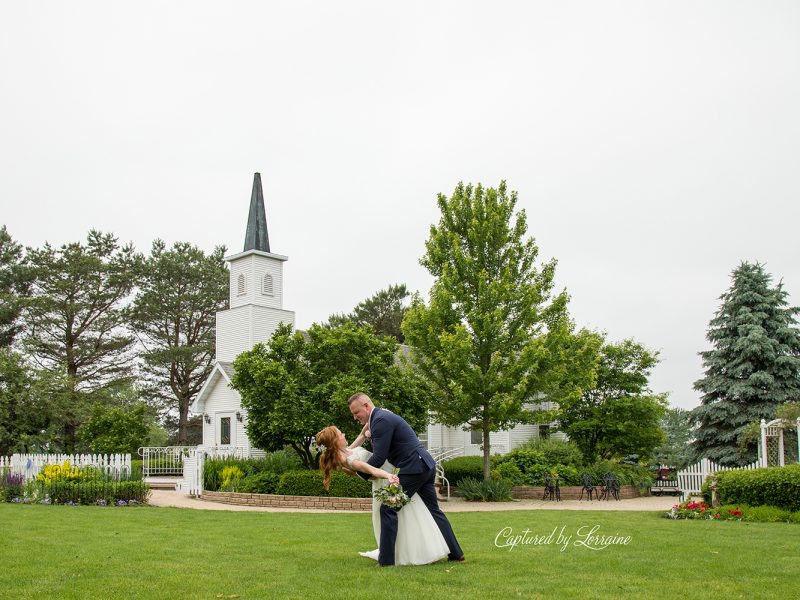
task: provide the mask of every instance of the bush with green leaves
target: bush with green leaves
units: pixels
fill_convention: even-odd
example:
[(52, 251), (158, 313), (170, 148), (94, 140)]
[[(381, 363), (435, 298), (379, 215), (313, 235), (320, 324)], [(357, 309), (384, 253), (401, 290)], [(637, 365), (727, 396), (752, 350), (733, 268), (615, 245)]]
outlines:
[(278, 476), (288, 471), (300, 469), (300, 460), (296, 453), (280, 450), (268, 454), (263, 458), (250, 458), (246, 459), (236, 458), (209, 458), (205, 460), (203, 472), (204, 489), (210, 491), (217, 491), (221, 489), (222, 483), (222, 471), (227, 467), (235, 467), (241, 470), (244, 478), (263, 473), (272, 473)]
[(492, 479), (505, 481), (511, 485), (521, 485), (526, 483), (526, 477), (514, 463), (508, 462), (499, 464), (491, 470), (491, 475)]
[(458, 489), (460, 496), (469, 501), (512, 501), (511, 485), (507, 482), (502, 480), (485, 480), (468, 477), (461, 480)]
[(638, 465), (627, 465), (605, 460), (601, 460), (593, 464), (582, 469), (581, 473), (585, 472), (590, 474), (595, 485), (602, 483), (604, 477), (607, 473), (611, 473), (616, 476), (621, 485), (630, 485), (642, 488), (647, 488), (652, 486), (654, 479), (653, 474), (645, 467)]
[(520, 447), (519, 450), (530, 450), (541, 453), (544, 456), (542, 462), (549, 464), (562, 464), (562, 465), (579, 467), (584, 464), (584, 458), (579, 448), (574, 443), (555, 438), (533, 438)]
[(282, 475), (277, 486), (276, 493), (280, 495), (319, 496), (366, 498), (372, 497), (372, 487), (370, 482), (338, 471), (331, 472), (331, 482), (329, 491), (324, 489), (322, 474), (317, 470), (297, 470), (287, 472)]
[(441, 465), (444, 471), (445, 476), (451, 485), (458, 486), (463, 479), (469, 477), (477, 479), (483, 479), (483, 456), (461, 456), (445, 461), (443, 461)]
[(237, 465), (230, 465), (223, 468), (220, 474), (221, 479), (220, 490), (225, 491), (236, 491), (240, 480), (244, 478), (244, 473)]
[(272, 472), (267, 471), (248, 476), (240, 480), (237, 485), (235, 491), (241, 493), (275, 494), (280, 478), (280, 476)]
[(774, 467), (751, 470), (740, 470), (724, 471), (717, 473), (717, 489), (721, 502), (730, 503), (740, 503), (752, 506), (772, 506), (795, 511), (800, 510), (800, 464), (781, 467)]
[(53, 504), (103, 504), (108, 505), (135, 502), (141, 504), (146, 503), (150, 493), (150, 488), (146, 483), (139, 481), (120, 481), (106, 480), (84, 481), (66, 481), (62, 480), (44, 484), (43, 496), (48, 497)]

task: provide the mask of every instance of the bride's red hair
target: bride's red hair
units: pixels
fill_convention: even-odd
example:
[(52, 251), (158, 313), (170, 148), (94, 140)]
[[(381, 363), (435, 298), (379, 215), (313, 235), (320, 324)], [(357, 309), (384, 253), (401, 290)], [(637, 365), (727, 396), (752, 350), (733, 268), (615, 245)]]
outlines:
[(323, 446), (326, 448), (320, 458), (320, 470), (323, 476), (323, 485), (326, 490), (329, 490), (331, 478), (330, 474), (333, 469), (347, 467), (346, 461), (343, 458), (338, 446), (338, 429), (334, 426), (328, 426), (316, 434), (315, 438), (317, 446)]

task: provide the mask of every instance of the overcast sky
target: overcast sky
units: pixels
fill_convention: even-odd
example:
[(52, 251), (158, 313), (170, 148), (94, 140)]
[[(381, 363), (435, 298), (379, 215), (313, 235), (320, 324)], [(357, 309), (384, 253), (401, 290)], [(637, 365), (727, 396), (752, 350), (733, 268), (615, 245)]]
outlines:
[(800, 201), (800, 2), (708, 2), (408, 2), (103, 2), (1, 2), (0, 12), (0, 220), (24, 246), (83, 240), (90, 227), (109, 232), (147, 252), (154, 238), (189, 241), (206, 250), (225, 244), (231, 253), (242, 250), (253, 172), (262, 174), (272, 252), (286, 254), (284, 302), (302, 328), (352, 307), (379, 289), (398, 282), (426, 294), (433, 280), (419, 264), (430, 225), (438, 220), (436, 193), (449, 194), (460, 180), (496, 187), (503, 178), (517, 192), (543, 259), (558, 259), (557, 282), (571, 294), (570, 311), (577, 325), (606, 331), (612, 340), (633, 337), (662, 354), (651, 381), (654, 391), (670, 391), (671, 404), (689, 409), (700, 402), (691, 384), (703, 374), (698, 352), (708, 347), (704, 333), (740, 260), (759, 261), (784, 285), (793, 304), (800, 304)]

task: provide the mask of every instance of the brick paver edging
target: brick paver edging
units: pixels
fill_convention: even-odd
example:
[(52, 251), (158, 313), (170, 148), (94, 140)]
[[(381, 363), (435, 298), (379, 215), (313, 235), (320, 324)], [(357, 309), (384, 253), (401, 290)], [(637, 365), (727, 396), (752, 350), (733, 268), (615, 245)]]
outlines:
[(201, 499), (222, 503), (238, 505), (280, 508), (291, 508), (325, 510), (372, 511), (372, 498), (352, 498), (304, 496), (277, 495), (246, 493), (202, 491)]

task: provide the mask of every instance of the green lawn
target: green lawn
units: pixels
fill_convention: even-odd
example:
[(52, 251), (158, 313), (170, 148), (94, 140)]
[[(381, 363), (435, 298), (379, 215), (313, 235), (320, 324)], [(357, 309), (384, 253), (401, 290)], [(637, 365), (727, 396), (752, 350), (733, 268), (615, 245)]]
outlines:
[[(305, 514), (201, 511), (184, 509), (0, 505), (0, 598), (112, 599), (327, 598), (407, 598), (412, 595), (436, 598), (636, 598), (795, 598), (800, 574), (800, 529), (799, 525), (665, 520), (655, 513), (568, 511), (518, 511), (487, 513), (454, 513), (449, 516), (467, 557), (467, 563), (442, 563), (420, 567), (375, 568), (373, 562), (357, 555), (357, 551), (374, 548), (369, 514)], [(577, 540), (578, 529), (597, 526), (599, 534), (631, 537), (629, 545), (613, 545), (601, 550), (571, 544), (562, 551), (555, 538), (550, 543), (521, 545), (512, 550), (495, 546), (499, 531), (510, 526), (515, 534), (546, 536), (555, 528)]]

